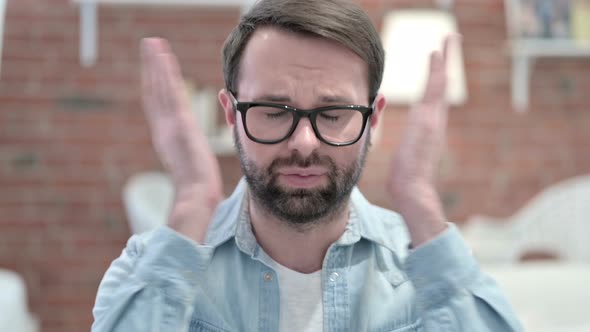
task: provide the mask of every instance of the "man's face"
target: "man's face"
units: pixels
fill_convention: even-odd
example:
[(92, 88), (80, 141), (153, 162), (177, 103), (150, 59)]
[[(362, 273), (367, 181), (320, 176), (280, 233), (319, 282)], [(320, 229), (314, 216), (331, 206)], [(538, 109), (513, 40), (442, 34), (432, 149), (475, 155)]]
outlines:
[[(349, 146), (337, 147), (323, 143), (316, 137), (309, 119), (302, 117), (291, 137), (279, 143), (269, 145), (253, 142), (246, 135), (240, 113), (233, 114), (233, 106), (227, 94), (221, 93), (220, 100), (225, 109), (228, 122), (233, 128), (243, 171), (249, 184), (252, 197), (262, 208), (284, 221), (297, 225), (310, 224), (337, 211), (348, 200), (351, 190), (358, 181), (369, 144), (368, 128), (357, 143)], [(254, 33), (244, 51), (241, 64), (236, 99), (242, 102), (269, 102), (283, 104), (302, 109), (311, 109), (324, 106), (353, 104), (367, 106), (369, 101), (367, 65), (363, 60), (351, 51), (335, 43), (323, 39), (299, 35), (274, 28), (261, 28)], [(380, 112), (380, 108), (371, 121), (371, 126), (375, 126)]]

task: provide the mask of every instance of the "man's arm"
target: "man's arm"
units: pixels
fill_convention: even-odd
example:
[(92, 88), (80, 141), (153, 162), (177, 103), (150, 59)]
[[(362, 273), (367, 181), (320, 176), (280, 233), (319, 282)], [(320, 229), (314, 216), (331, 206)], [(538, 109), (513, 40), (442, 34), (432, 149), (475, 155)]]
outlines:
[(445, 147), (448, 112), (446, 101), (446, 56), (450, 42), (459, 42), (459, 36), (452, 36), (445, 40), (442, 52), (435, 52), (431, 55), (429, 76), (423, 101), (411, 110), (408, 116), (408, 124), (393, 162), (388, 187), (394, 207), (403, 217), (409, 232), (412, 248), (405, 262), (405, 269), (416, 290), (417, 309), (423, 321), (426, 331), (471, 331), (486, 332), (522, 331), (522, 327), (506, 299), (494, 281), (481, 272), (477, 263), (455, 226), (448, 224), (435, 185), (436, 171)]
[(459, 36), (447, 37), (444, 43), (442, 52), (432, 52), (430, 59), (429, 75), (423, 100), (409, 111), (407, 124), (401, 139), (398, 150), (394, 155), (387, 188), (391, 195), (393, 208), (402, 215), (409, 231), (413, 247), (417, 247), (431, 240), (446, 229), (446, 220), (435, 184), (437, 171), (446, 143), (446, 134), (448, 118), (448, 106), (446, 102), (446, 82), (447, 52), (451, 42), (459, 42)]
[(481, 271), (479, 266), (455, 225), (449, 224), (445, 231), (427, 243), (411, 250), (405, 261), (404, 268), (416, 291), (416, 305), (418, 312), (422, 319), (426, 331), (449, 331), (508, 332), (524, 331), (513, 310), (495, 281)]
[(222, 182), (218, 164), (195, 120), (190, 108), (177, 60), (164, 39), (149, 38), (142, 41), (141, 55), (142, 69), (142, 93), (143, 105), (155, 150), (174, 183), (175, 194), (167, 226), (158, 228), (151, 236), (133, 236), (121, 256), (113, 262), (101, 282), (93, 312), (95, 320), (92, 331), (178, 331), (187, 330), (199, 276), (210, 256), (211, 249), (198, 244), (203, 244), (213, 212), (222, 199)]
[(166, 226), (162, 226), (150, 233), (132, 237), (120, 257), (112, 263), (100, 284), (93, 312), (95, 320), (92, 327), (92, 332), (113, 331), (151, 331), (155, 332), (178, 331), (187, 331), (192, 313), (199, 277), (209, 261), (213, 251), (210, 247), (197, 246), (194, 242)]

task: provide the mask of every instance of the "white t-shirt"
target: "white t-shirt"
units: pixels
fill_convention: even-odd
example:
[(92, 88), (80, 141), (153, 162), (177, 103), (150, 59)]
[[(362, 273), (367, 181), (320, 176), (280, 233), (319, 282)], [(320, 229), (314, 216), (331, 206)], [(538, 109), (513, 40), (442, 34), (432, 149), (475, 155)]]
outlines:
[(275, 268), (278, 278), (280, 293), (280, 332), (319, 332), (323, 331), (323, 310), (322, 293), (321, 270), (310, 274), (304, 274), (287, 268), (275, 262)]

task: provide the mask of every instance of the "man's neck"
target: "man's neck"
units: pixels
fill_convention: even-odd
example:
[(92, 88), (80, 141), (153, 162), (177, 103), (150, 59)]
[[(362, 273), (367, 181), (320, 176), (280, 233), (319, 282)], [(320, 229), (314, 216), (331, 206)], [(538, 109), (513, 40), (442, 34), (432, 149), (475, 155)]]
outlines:
[(330, 245), (337, 241), (345, 231), (349, 218), (348, 202), (332, 214), (325, 218), (301, 227), (297, 227), (275, 217), (259, 205), (249, 194), (249, 213), (253, 231), (258, 243), (269, 256), (278, 263), (290, 269), (303, 273), (311, 273), (321, 269), (325, 255)]

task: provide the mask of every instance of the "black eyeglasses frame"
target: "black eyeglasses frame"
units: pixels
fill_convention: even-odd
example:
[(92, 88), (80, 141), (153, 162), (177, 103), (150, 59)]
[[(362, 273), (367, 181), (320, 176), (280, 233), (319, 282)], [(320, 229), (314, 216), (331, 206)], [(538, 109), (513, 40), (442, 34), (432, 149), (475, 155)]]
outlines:
[[(356, 143), (362, 136), (366, 128), (367, 123), (374, 110), (374, 106), (369, 107), (358, 105), (333, 105), (307, 110), (297, 108), (282, 104), (265, 102), (238, 102), (233, 93), (229, 91), (234, 107), (234, 112), (240, 111), (242, 123), (248, 138), (253, 141), (262, 144), (277, 144), (291, 137), (295, 130), (301, 118), (309, 118), (311, 125), (317, 138), (322, 142), (329, 145), (338, 147), (343, 146), (348, 146)], [(260, 106), (271, 107), (288, 111), (294, 118), (293, 123), (287, 134), (282, 138), (274, 140), (262, 140), (255, 137), (249, 132), (246, 122), (246, 115), (249, 108)], [(358, 136), (354, 139), (346, 142), (335, 143), (327, 140), (321, 135), (317, 127), (316, 119), (319, 114), (325, 111), (335, 110), (336, 109), (343, 109), (360, 112), (363, 117), (363, 124)]]

